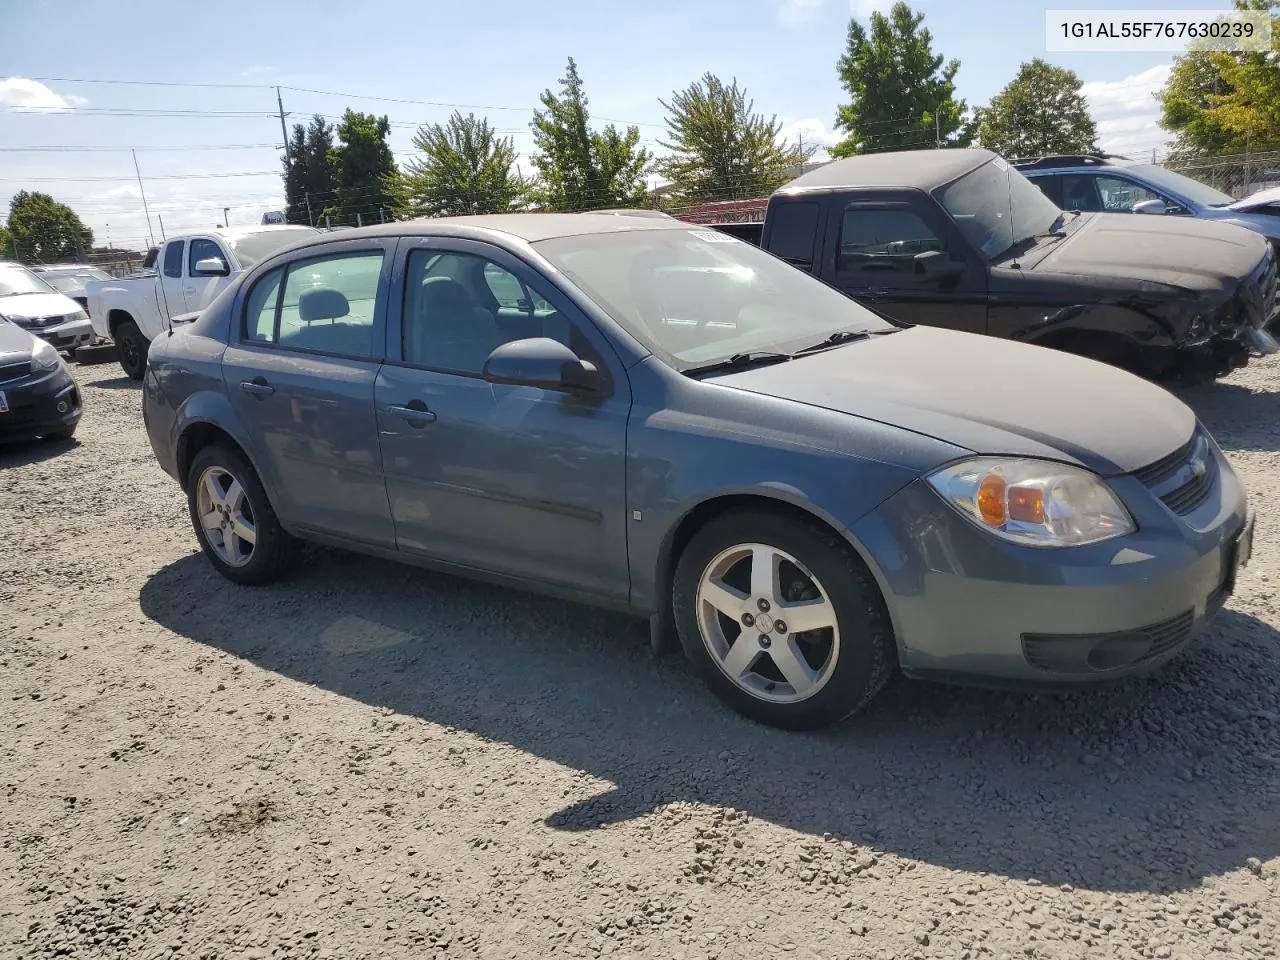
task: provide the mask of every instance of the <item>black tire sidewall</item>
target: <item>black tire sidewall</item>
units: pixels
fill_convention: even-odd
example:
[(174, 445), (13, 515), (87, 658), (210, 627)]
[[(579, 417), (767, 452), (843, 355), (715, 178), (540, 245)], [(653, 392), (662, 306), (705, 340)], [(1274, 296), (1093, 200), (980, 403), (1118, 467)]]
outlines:
[[(678, 560), (673, 587), (673, 602), (676, 622), (683, 649), (702, 679), (720, 699), (745, 716), (764, 724), (791, 729), (813, 729), (829, 726), (862, 709), (880, 691), (896, 666), (896, 650), (883, 599), (864, 562), (841, 537), (824, 525), (779, 511), (752, 510), (735, 512), (715, 518), (694, 535)], [(750, 542), (763, 543), (789, 553), (812, 572), (835, 607), (840, 636), (840, 649), (834, 673), (818, 693), (797, 703), (773, 703), (756, 698), (736, 685), (720, 669), (702, 639), (696, 611), (697, 590), (703, 571), (715, 556), (732, 545)]]
[[(200, 450), (193, 459), (188, 472), (187, 487), (189, 516), (198, 541), (205, 556), (219, 573), (233, 582), (248, 585), (261, 585), (279, 578), (292, 556), (293, 540), (280, 526), (260, 479), (250, 463), (239, 452), (221, 444), (214, 444)], [(199, 478), (210, 466), (217, 466), (229, 472), (241, 485), (253, 511), (256, 537), (253, 554), (247, 564), (238, 567), (230, 565), (216, 555), (199, 521), (197, 502)]]
[[(142, 335), (133, 321), (125, 321), (116, 329), (116, 336), (118, 355), (118, 360), (122, 369), (129, 378), (135, 380), (141, 380), (145, 372), (147, 355), (149, 344)], [(127, 363), (128, 346), (134, 346), (139, 356), (137, 367), (132, 367)]]

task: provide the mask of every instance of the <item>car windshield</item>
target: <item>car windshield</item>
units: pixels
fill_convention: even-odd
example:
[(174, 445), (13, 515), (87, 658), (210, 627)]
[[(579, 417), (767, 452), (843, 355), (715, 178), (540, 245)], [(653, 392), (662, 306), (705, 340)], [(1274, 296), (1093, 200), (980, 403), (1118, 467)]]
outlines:
[(1221, 207), (1234, 203), (1234, 198), (1207, 185), (1184, 175), (1154, 164), (1141, 164), (1125, 167), (1126, 171), (1157, 189), (1177, 194), (1194, 203), (1210, 207)]
[(319, 231), (309, 227), (297, 226), (298, 227), (278, 228), (224, 238), (224, 242), (233, 253), (241, 268), (246, 270), (263, 259), (295, 241), (317, 234)]
[(997, 157), (936, 191), (938, 199), (963, 231), (987, 257), (994, 260), (1022, 241), (1050, 232), (1062, 211), (1025, 177), (1001, 158)]
[(46, 294), (56, 292), (52, 287), (37, 275), (17, 264), (0, 264), (0, 297), (28, 294)]
[(66, 293), (82, 290), (87, 282), (104, 279), (111, 279), (106, 275), (99, 275), (87, 273), (59, 274), (51, 274), (47, 273), (40, 275), (42, 279), (59, 292)]
[(747, 243), (711, 229), (653, 229), (563, 237), (536, 242), (533, 247), (650, 350), (680, 369), (712, 363), (743, 353), (799, 349), (838, 331), (879, 332), (896, 328), (822, 282)]

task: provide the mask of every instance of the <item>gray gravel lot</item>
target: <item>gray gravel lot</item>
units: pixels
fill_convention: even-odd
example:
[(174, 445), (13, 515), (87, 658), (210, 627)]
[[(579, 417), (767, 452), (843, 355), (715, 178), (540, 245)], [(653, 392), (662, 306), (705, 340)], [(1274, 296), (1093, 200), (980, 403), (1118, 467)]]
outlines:
[(1280, 952), (1280, 615), (1275, 594), (1280, 512), (1280, 356), (1186, 395), (1238, 467), (1258, 513), (1255, 555), (1227, 609), (1195, 648), (1154, 677), (1067, 696), (1027, 696), (896, 682), (869, 715), (834, 732), (804, 736), (760, 728), (720, 708), (676, 658), (650, 659), (644, 626), (623, 617), (329, 550), (309, 548), (303, 569), (285, 583), (255, 591), (226, 584), (196, 552), (180, 490), (155, 466), (141, 426), (139, 390), (112, 365), (77, 369), (88, 408), (76, 440), (0, 450), (0, 957), (398, 958), (443, 956), (864, 957), (1276, 957)]

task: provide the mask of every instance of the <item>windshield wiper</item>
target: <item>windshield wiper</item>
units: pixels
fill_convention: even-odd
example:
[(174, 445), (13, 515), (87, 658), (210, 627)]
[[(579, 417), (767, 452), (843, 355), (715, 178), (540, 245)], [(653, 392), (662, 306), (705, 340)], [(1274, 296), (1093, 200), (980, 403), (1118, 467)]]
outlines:
[(796, 356), (822, 350), (854, 341), (869, 338), (872, 334), (868, 331), (836, 331), (817, 343), (796, 350)]
[(725, 359), (701, 365), (688, 368), (682, 372), (686, 375), (696, 375), (705, 373), (747, 369), (751, 367), (783, 362), (793, 359), (793, 354), (769, 351), (750, 351), (735, 354)]

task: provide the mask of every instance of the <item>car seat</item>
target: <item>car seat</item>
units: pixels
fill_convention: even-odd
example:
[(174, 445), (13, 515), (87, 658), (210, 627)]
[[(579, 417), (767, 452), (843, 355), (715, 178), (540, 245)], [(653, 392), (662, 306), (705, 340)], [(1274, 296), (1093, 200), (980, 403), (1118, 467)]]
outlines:
[(410, 318), (404, 329), (404, 353), (406, 360), (428, 366), (479, 373), (490, 353), (505, 340), (492, 314), (479, 305), (464, 285), (452, 277), (439, 276), (426, 279), (411, 297)]

